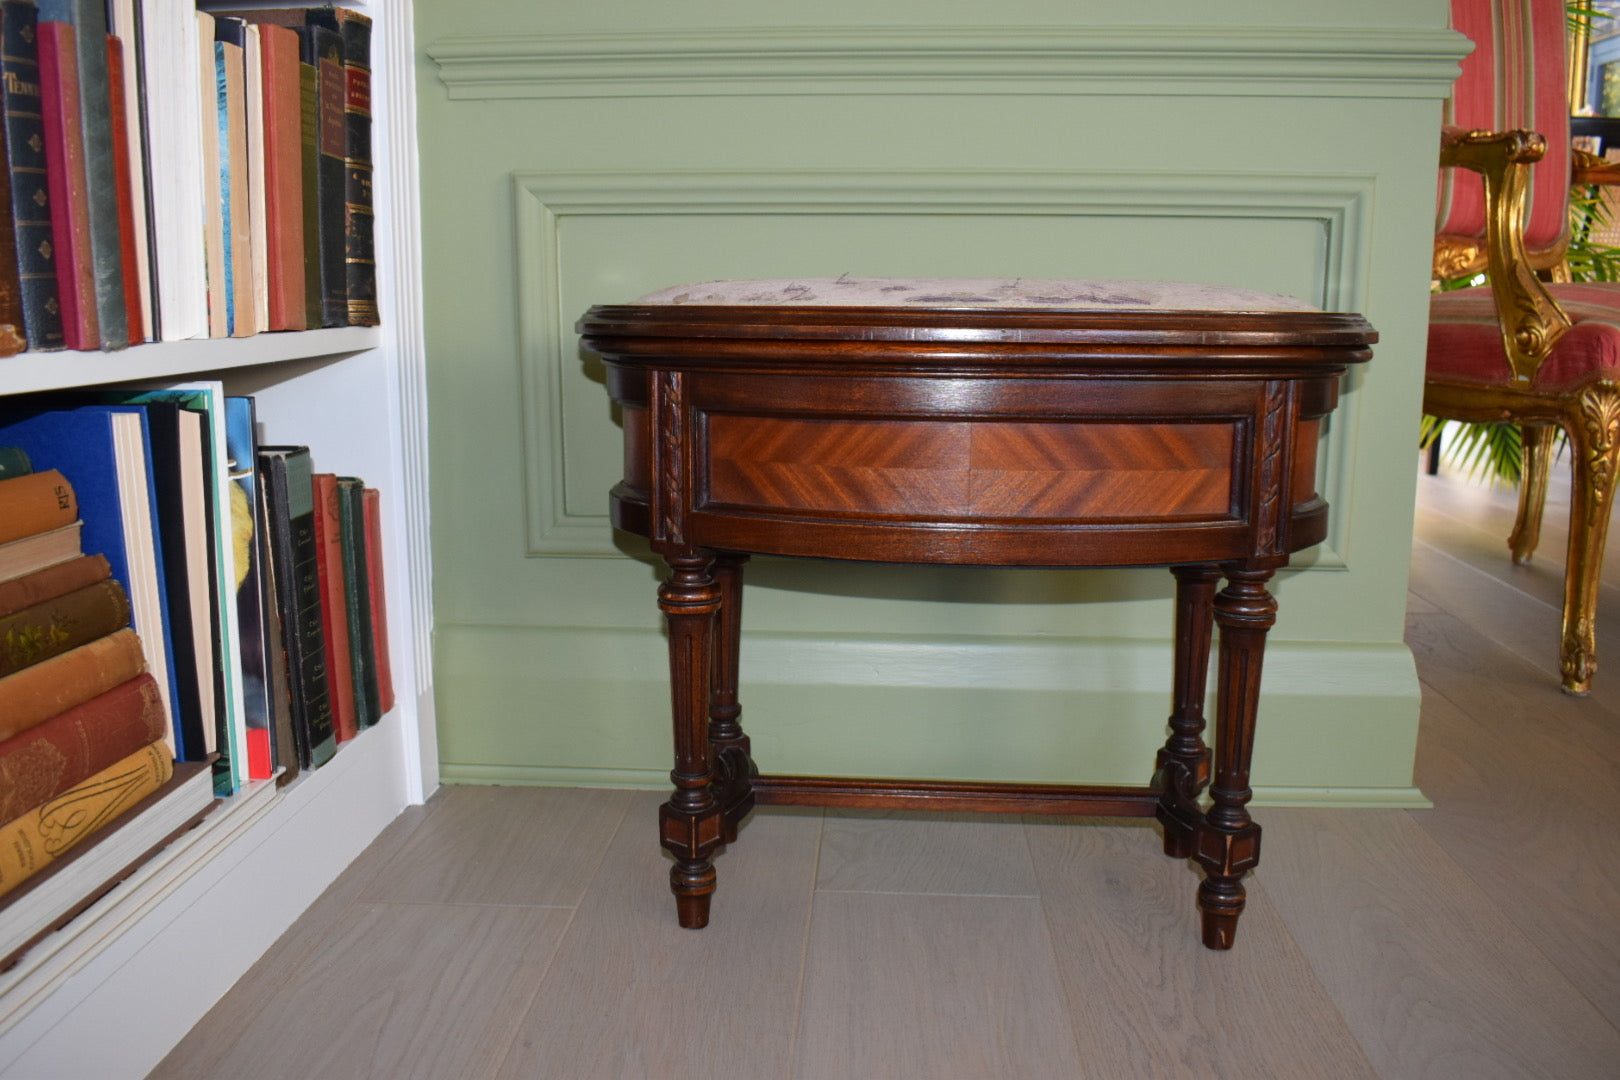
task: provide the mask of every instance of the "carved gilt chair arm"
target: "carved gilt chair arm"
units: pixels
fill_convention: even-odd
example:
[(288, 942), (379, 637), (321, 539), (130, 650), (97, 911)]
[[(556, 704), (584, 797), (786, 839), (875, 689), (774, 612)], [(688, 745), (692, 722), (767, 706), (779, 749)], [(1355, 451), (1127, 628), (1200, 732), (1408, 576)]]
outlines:
[(1494, 132), (1447, 129), (1442, 133), (1440, 157), (1442, 166), (1466, 168), (1481, 175), (1485, 188), (1487, 266), (1502, 332), (1503, 343), (1515, 381), (1529, 383), (1553, 345), (1571, 327), (1567, 316), (1551, 297), (1531, 267), (1525, 251), (1523, 231), (1531, 165), (1545, 155), (1545, 141), (1539, 134), (1521, 130)]

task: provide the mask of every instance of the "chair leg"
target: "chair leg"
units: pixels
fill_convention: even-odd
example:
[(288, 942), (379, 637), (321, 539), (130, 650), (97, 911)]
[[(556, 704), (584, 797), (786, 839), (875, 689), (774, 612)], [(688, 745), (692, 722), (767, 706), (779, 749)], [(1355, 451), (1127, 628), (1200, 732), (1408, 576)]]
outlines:
[(1550, 425), (1520, 425), (1523, 456), (1517, 518), (1508, 542), (1514, 564), (1528, 564), (1538, 544), (1552, 454), (1552, 443), (1558, 429)]
[(1617, 464), (1620, 460), (1620, 384), (1602, 383), (1584, 389), (1576, 400), (1577, 412), (1568, 429), (1572, 446), (1572, 489), (1561, 651), (1562, 686), (1567, 694), (1586, 695), (1595, 670), (1595, 618), (1603, 556), (1613, 497)]

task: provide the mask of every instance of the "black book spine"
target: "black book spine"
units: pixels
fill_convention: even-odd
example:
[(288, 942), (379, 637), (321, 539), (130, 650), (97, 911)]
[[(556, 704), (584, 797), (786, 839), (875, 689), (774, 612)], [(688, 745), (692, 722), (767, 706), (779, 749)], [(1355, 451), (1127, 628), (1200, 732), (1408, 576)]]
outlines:
[(313, 464), (307, 447), (260, 447), (260, 481), (266, 484), (278, 606), (280, 610), (294, 721), (305, 729), (309, 756), (303, 766), (313, 769), (329, 759), (337, 748), (327, 679), (314, 520)]
[(311, 25), (302, 30), (306, 55), (315, 68), (317, 111), (317, 207), (322, 305), (320, 326), (348, 325), (348, 298), (345, 227), (347, 195), (346, 179), (347, 139), (346, 101), (347, 91), (342, 34), (325, 26)]
[(378, 325), (379, 315), (375, 256), (371, 135), (371, 73), (370, 60), (372, 27), (370, 18), (355, 11), (345, 11), (342, 26), (347, 93), (345, 110), (347, 143), (346, 170), (346, 221), (347, 321), (352, 325)]
[(65, 347), (47, 185), (36, 32), (37, 10), (33, 0), (3, 0), (0, 4), (0, 98), (3, 102), (7, 160), (11, 183), (11, 205), (6, 208), (13, 216), (25, 337), (31, 350), (57, 350)]

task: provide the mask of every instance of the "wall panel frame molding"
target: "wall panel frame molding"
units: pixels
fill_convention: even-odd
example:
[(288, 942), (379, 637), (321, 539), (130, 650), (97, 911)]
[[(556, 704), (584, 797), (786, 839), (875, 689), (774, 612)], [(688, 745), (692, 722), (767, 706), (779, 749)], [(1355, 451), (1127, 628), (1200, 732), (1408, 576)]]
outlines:
[(923, 26), (724, 28), (538, 35), (445, 37), (427, 49), (452, 100), (722, 95), (891, 94), (1038, 94), (1410, 98), (1444, 98), (1458, 74), (1457, 60), (1467, 49), (1457, 33), (1441, 29), (1170, 26)]
[[(564, 421), (564, 379), (581, 361), (572, 323), (583, 311), (564, 310), (563, 285), (570, 272), (560, 234), (566, 219), (700, 215), (1047, 216), (1101, 218), (1204, 219), (1296, 222), (1319, 231), (1321, 259), (1314, 282), (1300, 296), (1328, 310), (1361, 311), (1366, 295), (1374, 178), (1350, 174), (1160, 174), (1027, 171), (783, 171), (601, 172), (516, 172), (512, 178), (517, 256), (518, 324), (523, 431), (526, 556), (617, 556), (602, 497), (600, 509), (571, 506), (566, 496), (570, 455), (607, 452), (603, 447), (578, 445)], [(1358, 401), (1349, 394), (1326, 435), (1317, 484), (1330, 503), (1347, 508), (1345, 463), (1354, 459)], [(1312, 563), (1319, 568), (1343, 568), (1349, 515), (1340, 512)], [(598, 302), (622, 302), (632, 297), (604, 296)]]

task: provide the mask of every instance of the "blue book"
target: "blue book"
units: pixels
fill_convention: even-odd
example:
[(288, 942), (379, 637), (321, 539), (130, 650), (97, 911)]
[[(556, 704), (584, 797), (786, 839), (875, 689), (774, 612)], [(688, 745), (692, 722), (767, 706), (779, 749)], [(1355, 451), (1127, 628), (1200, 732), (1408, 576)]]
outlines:
[(250, 397), (225, 398), (225, 427), (231, 481), (241, 492), (231, 497), (236, 500), (238, 528), (246, 532), (250, 541), (236, 550), (243, 563), (237, 567), (237, 623), (241, 648), (244, 715), (247, 737), (247, 756), (250, 780), (266, 779), (272, 776), (284, 750), (297, 762), (294, 748), (279, 748), (270, 695), (269, 653), (265, 625), (264, 574), (260, 565), (259, 508), (254, 400)]
[(170, 748), (182, 760), (187, 752), (173, 688), (175, 681), (161, 550), (156, 541), (157, 510), (146, 413), (141, 407), (85, 405), (71, 408), (48, 408), (34, 412), (10, 411), (0, 415), (0, 442), (24, 448), (37, 469), (58, 469), (71, 482), (79, 500), (84, 552), (106, 555), (113, 574), (131, 599), (132, 625), (141, 638), (150, 673), (155, 677), (171, 718)]

